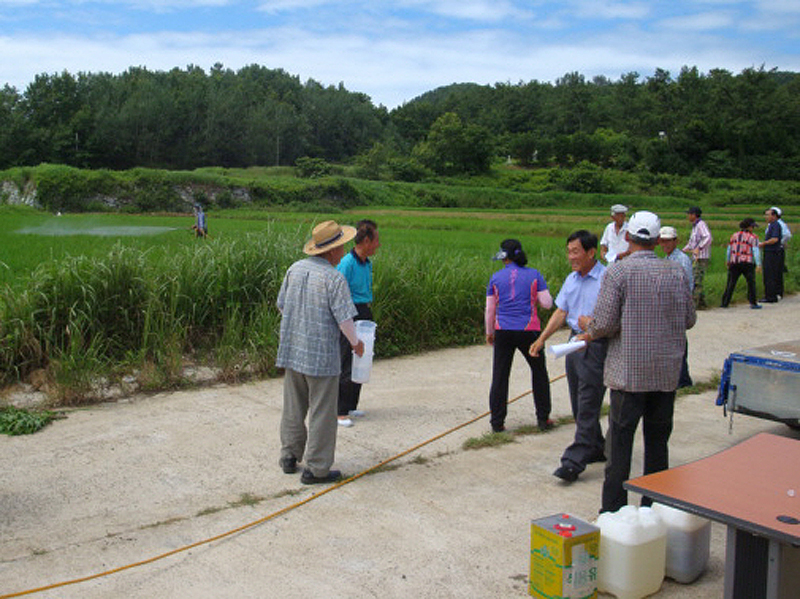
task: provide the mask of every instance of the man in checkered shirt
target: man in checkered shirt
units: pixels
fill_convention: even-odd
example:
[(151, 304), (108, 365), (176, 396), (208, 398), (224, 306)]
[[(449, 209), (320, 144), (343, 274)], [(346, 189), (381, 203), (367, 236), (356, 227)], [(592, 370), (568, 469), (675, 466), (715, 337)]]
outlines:
[[(634, 437), (639, 421), (643, 420), (644, 444), (644, 474), (668, 469), (668, 441), (672, 430), (674, 402), (686, 340), (684, 332), (695, 324), (696, 314), (686, 274), (678, 263), (659, 259), (653, 251), (659, 239), (660, 219), (652, 212), (642, 211), (631, 216), (627, 233), (632, 255), (608, 267), (600, 289), (592, 320), (585, 335), (577, 337), (588, 340), (608, 337), (608, 349), (604, 372), (604, 382), (610, 390), (611, 409), (609, 419), (610, 458), (606, 466), (601, 511), (616, 511), (627, 504), (627, 494), (622, 483), (629, 478)], [(643, 506), (652, 503), (646, 498), (642, 499)]]

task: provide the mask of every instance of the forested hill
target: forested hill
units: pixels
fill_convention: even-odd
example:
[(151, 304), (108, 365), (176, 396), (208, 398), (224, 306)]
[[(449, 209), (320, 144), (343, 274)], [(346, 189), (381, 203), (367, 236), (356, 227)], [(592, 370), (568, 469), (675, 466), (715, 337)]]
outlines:
[(358, 161), (377, 177), (416, 180), (429, 173), (450, 174), (484, 172), (495, 157), (510, 157), (523, 166), (555, 165), (569, 167), (585, 161), (609, 168), (685, 174), (700, 172), (710, 176), (800, 180), (800, 74), (752, 68), (737, 74), (718, 69), (705, 73), (685, 66), (676, 77), (661, 69), (645, 79), (631, 72), (614, 81), (602, 77), (586, 80), (580, 73), (568, 73), (553, 83), (535, 81), (489, 85), (461, 83), (433, 90), (391, 111), (376, 105), (364, 94), (300, 79), (282, 70), (253, 65), (234, 71), (217, 65), (208, 72), (195, 66), (163, 72), (134, 67), (121, 74), (95, 73), (40, 75), (22, 92), (6, 85), (0, 92), (0, 169), (48, 162), (87, 168), (125, 169), (139, 166), (169, 169), (190, 169), (203, 166), (234, 167), (292, 165), (303, 156), (338, 162)]

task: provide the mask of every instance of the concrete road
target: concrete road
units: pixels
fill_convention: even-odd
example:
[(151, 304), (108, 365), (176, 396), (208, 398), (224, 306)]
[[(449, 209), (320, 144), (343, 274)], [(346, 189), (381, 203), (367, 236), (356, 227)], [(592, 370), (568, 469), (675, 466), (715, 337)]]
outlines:
[[(603, 472), (600, 463), (592, 466), (569, 487), (551, 475), (575, 428), (565, 424), (548, 433), (518, 436), (514, 443), (478, 450), (464, 450), (463, 443), (490, 430), (485, 417), (389, 463), (386, 467), (313, 499), (324, 488), (306, 486), (277, 468), (281, 380), (138, 397), (75, 411), (33, 436), (0, 438), (0, 596), (101, 573), (163, 554), (261, 520), (246, 530), (151, 563), (33, 595), (48, 598), (204, 598), (521, 597), (527, 594), (531, 520), (564, 511), (590, 521), (597, 516)], [(366, 416), (338, 434), (337, 466), (352, 476), (486, 412), (492, 349), (480, 346), (377, 362), (361, 397)], [(711, 378), (731, 351), (800, 337), (800, 297), (793, 297), (755, 312), (745, 306), (704, 311), (689, 336), (691, 372), (697, 381)], [(674, 466), (717, 452), (763, 430), (800, 439), (800, 434), (780, 424), (737, 415), (731, 431), (711, 391), (678, 400), (670, 459)], [(721, 597), (724, 560), (724, 527), (713, 524), (709, 570), (695, 583), (689, 586), (666, 581), (657, 596), (675, 598)], [(509, 406), (509, 430), (536, 423), (530, 395)], [(520, 356), (512, 374), (511, 397), (526, 392), (530, 378)], [(570, 414), (564, 379), (552, 383), (555, 416)], [(638, 438), (632, 472), (641, 473), (641, 442)], [(563, 373), (563, 360), (549, 361), (553, 378)]]

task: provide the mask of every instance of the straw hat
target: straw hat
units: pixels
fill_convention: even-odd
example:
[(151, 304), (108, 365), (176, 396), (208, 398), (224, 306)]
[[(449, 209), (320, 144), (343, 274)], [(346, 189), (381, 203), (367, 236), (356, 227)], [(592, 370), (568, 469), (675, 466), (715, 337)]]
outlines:
[(334, 221), (324, 221), (313, 228), (311, 240), (306, 243), (303, 249), (304, 253), (308, 255), (319, 255), (344, 244), (353, 239), (356, 234), (356, 229), (351, 226), (338, 224)]

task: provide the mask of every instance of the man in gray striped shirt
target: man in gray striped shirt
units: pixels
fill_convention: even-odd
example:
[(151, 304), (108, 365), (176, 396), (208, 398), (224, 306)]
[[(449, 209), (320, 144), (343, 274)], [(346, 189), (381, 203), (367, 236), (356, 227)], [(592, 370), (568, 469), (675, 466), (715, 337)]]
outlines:
[[(651, 212), (641, 211), (633, 215), (629, 222), (627, 234), (632, 253), (625, 259), (608, 267), (600, 289), (592, 320), (586, 334), (576, 337), (588, 340), (608, 337), (608, 348), (603, 380), (610, 391), (611, 408), (609, 420), (610, 456), (606, 466), (601, 511), (616, 511), (627, 504), (627, 494), (622, 483), (629, 478), (634, 437), (639, 421), (643, 420), (644, 444), (644, 474), (668, 469), (668, 441), (672, 430), (674, 401), (686, 341), (685, 332), (695, 324), (696, 315), (686, 274), (678, 264), (657, 257), (654, 250), (659, 238), (660, 220)], [(646, 497), (641, 503), (648, 505)]]

